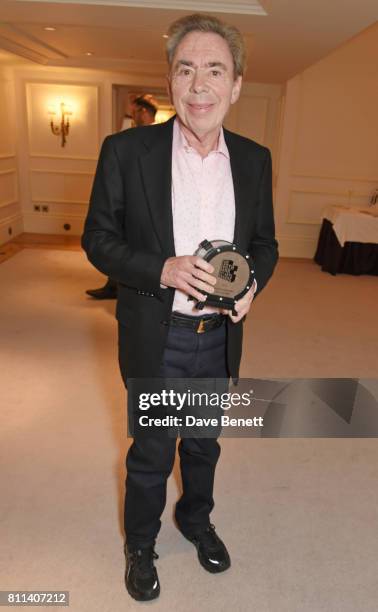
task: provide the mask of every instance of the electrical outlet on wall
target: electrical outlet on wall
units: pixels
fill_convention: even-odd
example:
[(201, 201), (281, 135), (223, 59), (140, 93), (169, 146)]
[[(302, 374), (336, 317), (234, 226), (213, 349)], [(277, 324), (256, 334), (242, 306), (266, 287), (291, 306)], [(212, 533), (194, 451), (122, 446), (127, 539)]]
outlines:
[(35, 203), (34, 207), (34, 211), (36, 212), (40, 212), (41, 210), (41, 209), (40, 205), (36, 205)]
[(49, 206), (47, 205), (42, 205), (42, 212), (49, 212)]

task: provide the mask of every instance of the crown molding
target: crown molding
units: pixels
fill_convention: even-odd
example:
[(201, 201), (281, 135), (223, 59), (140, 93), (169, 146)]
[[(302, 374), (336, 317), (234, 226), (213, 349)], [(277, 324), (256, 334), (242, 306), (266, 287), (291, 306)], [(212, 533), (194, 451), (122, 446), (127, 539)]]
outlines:
[(25, 32), (21, 28), (9, 23), (0, 23), (0, 48), (34, 62), (45, 65), (51, 60), (56, 59), (65, 59), (66, 55), (58, 50), (38, 39), (32, 35)]
[(43, 55), (27, 47), (0, 35), (0, 48), (5, 50), (30, 61), (44, 65), (46, 65), (48, 62), (47, 58)]
[(158, 60), (153, 62), (145, 60), (131, 59), (105, 58), (90, 57), (88, 58), (78, 58), (74, 57), (66, 60), (48, 60), (45, 65), (52, 68), (55, 67), (76, 68), (88, 70), (102, 70), (107, 71), (122, 72), (157, 78), (164, 78), (167, 73), (167, 62)]
[(5, 35), (9, 38), (13, 36), (16, 43), (22, 44), (25, 42), (34, 49), (32, 50), (45, 55), (50, 58), (66, 58), (67, 55), (56, 48), (30, 33), (23, 30), (23, 28), (10, 22), (6, 24), (1, 24), (0, 28), (2, 29), (7, 28), (8, 34)]
[[(199, 12), (205, 12), (226, 13), (256, 15), (266, 16), (268, 14), (257, 0), (240, 0), (227, 2), (216, 0), (134, 0), (53, 0), (57, 4), (74, 4), (131, 7), (144, 8), (180, 10)], [(17, 0), (15, 1), (47, 3), (52, 0)]]

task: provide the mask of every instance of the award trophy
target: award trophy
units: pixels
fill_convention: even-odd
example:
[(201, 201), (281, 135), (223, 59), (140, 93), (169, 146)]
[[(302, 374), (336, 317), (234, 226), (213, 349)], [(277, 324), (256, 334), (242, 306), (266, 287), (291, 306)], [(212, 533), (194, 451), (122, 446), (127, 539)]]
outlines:
[(236, 301), (243, 297), (252, 286), (254, 279), (254, 270), (250, 255), (242, 253), (235, 244), (222, 240), (205, 240), (200, 243), (199, 247), (194, 254), (202, 258), (214, 267), (214, 272), (212, 273), (217, 279), (214, 289), (214, 293), (207, 295), (206, 300), (197, 302), (195, 308), (201, 310), (206, 305), (219, 307), (228, 310), (232, 310), (233, 315), (238, 315), (234, 307)]

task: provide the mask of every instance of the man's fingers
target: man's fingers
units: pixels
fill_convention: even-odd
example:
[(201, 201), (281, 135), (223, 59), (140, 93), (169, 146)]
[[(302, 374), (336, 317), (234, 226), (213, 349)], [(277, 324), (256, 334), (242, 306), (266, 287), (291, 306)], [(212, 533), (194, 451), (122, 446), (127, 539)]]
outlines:
[[(189, 273), (183, 273), (183, 280), (186, 284), (190, 286), (196, 290), (200, 289), (201, 290), (207, 294), (215, 292), (212, 286), (198, 279)], [(181, 285), (179, 288), (182, 289)]]
[(192, 256), (191, 259), (191, 263), (196, 267), (201, 269), (210, 274), (214, 273), (214, 267), (203, 259), (197, 256)]
[(235, 305), (235, 309), (239, 314), (242, 310), (246, 310), (247, 313), (253, 300), (254, 294), (250, 289), (240, 300), (236, 301)]
[(246, 304), (241, 301), (243, 300), (240, 300), (236, 302), (234, 306), (235, 311), (239, 314), (238, 315), (246, 308)]
[(216, 284), (217, 280), (216, 277), (194, 266), (192, 273), (193, 276), (200, 279), (209, 284), (212, 286)]
[(253, 300), (254, 293), (250, 289), (241, 299), (235, 302), (234, 308), (238, 315), (232, 315), (232, 312), (230, 311), (229, 315), (233, 323), (238, 323), (244, 316), (248, 314), (251, 304)]
[(196, 289), (200, 289), (205, 292), (208, 293), (214, 293), (214, 289), (213, 286), (206, 283), (192, 276), (192, 280), (190, 282)]
[(180, 256), (167, 259), (165, 263), (161, 277), (161, 283), (181, 290), (198, 300), (202, 301), (206, 299), (206, 295), (213, 293), (216, 282), (216, 278), (211, 274), (214, 270), (213, 266), (199, 257), (195, 256)]
[(243, 318), (244, 314), (239, 312), (237, 316), (232, 314), (232, 311), (229, 311), (229, 316), (233, 323), (237, 323), (238, 322)]
[(201, 289), (207, 293), (213, 293), (214, 289), (213, 287), (216, 283), (216, 278), (210, 274), (193, 266), (191, 272), (191, 279), (187, 281), (197, 289)]
[(188, 295), (192, 296), (193, 297), (199, 301), (203, 301), (206, 299), (207, 295), (200, 292), (196, 290), (193, 286), (188, 283), (184, 282), (180, 288)]

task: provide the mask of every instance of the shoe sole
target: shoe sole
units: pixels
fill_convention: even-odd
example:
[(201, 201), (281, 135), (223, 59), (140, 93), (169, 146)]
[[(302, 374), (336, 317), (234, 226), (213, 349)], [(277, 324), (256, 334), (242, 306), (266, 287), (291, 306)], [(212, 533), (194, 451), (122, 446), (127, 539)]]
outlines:
[(126, 587), (129, 594), (134, 600), (139, 601), (149, 601), (157, 598), (160, 594), (160, 587), (155, 591), (153, 593), (144, 595), (144, 596), (134, 592), (134, 591), (130, 590), (126, 583)]
[(90, 294), (86, 294), (93, 299), (102, 300), (117, 299), (117, 295), (105, 296), (94, 296)]

